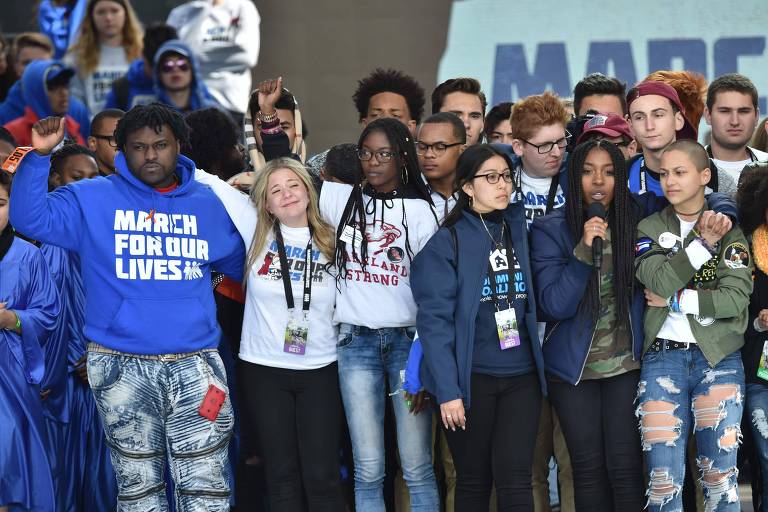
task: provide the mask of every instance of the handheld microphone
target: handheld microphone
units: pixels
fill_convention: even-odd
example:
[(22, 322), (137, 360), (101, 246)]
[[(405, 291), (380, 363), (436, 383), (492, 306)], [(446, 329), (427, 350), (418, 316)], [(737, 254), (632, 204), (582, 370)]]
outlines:
[[(592, 241), (592, 246), (593, 266), (599, 270), (602, 265), (603, 238), (595, 236)], [(604, 206), (599, 202), (594, 202), (589, 205), (587, 213), (587, 219), (590, 219), (597, 216), (605, 221), (606, 213)]]

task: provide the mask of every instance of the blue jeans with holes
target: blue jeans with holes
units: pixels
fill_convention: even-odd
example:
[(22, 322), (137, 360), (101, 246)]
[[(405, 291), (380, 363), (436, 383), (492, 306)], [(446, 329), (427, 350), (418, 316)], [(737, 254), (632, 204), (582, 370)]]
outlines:
[(688, 349), (649, 351), (643, 357), (640, 381), (638, 385), (638, 412), (644, 457), (649, 474), (648, 509), (652, 512), (682, 511), (681, 489), (684, 479), (687, 440), (692, 428), (696, 438), (697, 450), (697, 463), (701, 475), (706, 511), (739, 511), (737, 457), (738, 444), (741, 438), (740, 424), (743, 407), (744, 371), (739, 351), (732, 353), (714, 367), (710, 367), (697, 345), (693, 345)]
[[(120, 353), (90, 343), (87, 361), (89, 380), (101, 418), (118, 484), (118, 512), (166, 512), (168, 508), (164, 481), (166, 460), (169, 464), (175, 487), (175, 507), (178, 512), (228, 512), (230, 490), (228, 482), (228, 445), (234, 422), (223, 363), (215, 350), (184, 354), (176, 357), (158, 358)], [(199, 415), (198, 410), (211, 383), (228, 394), (214, 422)]]
[(751, 425), (755, 447), (759, 457), (759, 461), (762, 475), (762, 506), (761, 510), (768, 510), (768, 382), (765, 384), (747, 383), (746, 388), (746, 411)]
[(404, 369), (414, 334), (413, 329), (395, 328), (372, 329), (342, 323), (339, 334), (338, 351), (339, 380), (352, 444), (354, 467), (356, 511), (361, 512), (384, 512), (383, 485), (385, 473), (384, 424), (385, 401), (388, 393), (384, 382), (389, 383), (396, 423), (398, 448), (403, 476), (408, 486), (412, 512), (438, 512), (440, 504), (432, 462), (432, 414), (425, 410), (416, 416), (410, 413), (404, 399), (401, 373)]

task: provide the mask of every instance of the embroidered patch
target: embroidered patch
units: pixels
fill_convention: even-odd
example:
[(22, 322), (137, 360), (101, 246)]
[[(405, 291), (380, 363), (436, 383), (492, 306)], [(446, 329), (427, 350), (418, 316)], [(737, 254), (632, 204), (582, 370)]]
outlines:
[(639, 256), (650, 250), (653, 242), (651, 238), (645, 237), (641, 237), (636, 244), (635, 252), (635, 256)]
[(12, 174), (16, 171), (24, 156), (34, 149), (33, 147), (17, 147), (7, 158), (2, 165), (2, 169)]
[(749, 267), (750, 259), (749, 252), (744, 244), (738, 242), (734, 242), (727, 246), (724, 252), (724, 259), (727, 266), (732, 269), (743, 269)]

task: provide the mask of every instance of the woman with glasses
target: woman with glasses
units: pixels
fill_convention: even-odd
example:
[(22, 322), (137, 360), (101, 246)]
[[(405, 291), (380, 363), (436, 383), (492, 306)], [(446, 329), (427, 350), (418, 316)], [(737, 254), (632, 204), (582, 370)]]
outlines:
[(402, 376), (414, 334), (416, 311), (410, 285), (411, 261), (438, 228), (429, 194), (420, 172), (413, 138), (406, 126), (396, 119), (384, 118), (368, 123), (359, 138), (358, 151), (362, 171), (354, 185), (325, 182), (321, 189), (320, 210), (326, 220), (336, 228), (337, 295), (334, 322), (340, 324), (338, 351), (339, 378), (352, 444), (355, 472), (355, 509), (361, 512), (384, 512), (383, 483), (385, 472), (384, 430), (385, 401), (388, 390), (394, 410), (401, 467), (409, 490), (411, 507), (414, 512), (437, 512), (440, 506), (432, 462), (432, 414), (418, 414), (417, 403), (407, 402), (402, 389)]
[(654, 209), (656, 200), (651, 193), (634, 200), (627, 187), (627, 167), (622, 152), (612, 142), (591, 139), (578, 145), (570, 157), (568, 173), (568, 192), (565, 207), (534, 221), (531, 228), (532, 262), (537, 302), (542, 319), (548, 322), (543, 348), (548, 379), (549, 399), (557, 412), (569, 451), (574, 477), (576, 510), (641, 511), (645, 503), (644, 496), (641, 445), (633, 405), (640, 374), (640, 355), (643, 343), (643, 318), (644, 302), (642, 288), (634, 285), (634, 261), (637, 224), (644, 212), (640, 202)]
[(67, 62), (78, 70), (71, 84), (72, 94), (86, 104), (92, 115), (104, 109), (107, 95), (111, 88), (112, 82), (126, 73), (131, 62), (141, 56), (143, 34), (141, 26), (129, 0), (89, 0), (85, 12), (85, 16), (80, 27), (80, 35), (66, 57)]
[(459, 158), (456, 176), (459, 201), (440, 229), (413, 261), (412, 290), (418, 308), (417, 327), (425, 355), (421, 373), (424, 387), (436, 398), (457, 473), (455, 508), (456, 512), (488, 510), (491, 487), (495, 484), (499, 510), (533, 510), (531, 470), (542, 396), (545, 390), (542, 355), (536, 325), (536, 308), (532, 290), (526, 222), (522, 204), (508, 201), (513, 192), (512, 161), (494, 145), (483, 144), (469, 147)]

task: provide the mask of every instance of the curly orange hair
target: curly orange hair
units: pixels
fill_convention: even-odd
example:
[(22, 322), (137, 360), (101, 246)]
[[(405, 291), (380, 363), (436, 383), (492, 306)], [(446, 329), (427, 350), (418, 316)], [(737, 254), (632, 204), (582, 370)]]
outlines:
[(666, 83), (675, 89), (679, 97), (682, 104), (685, 116), (697, 132), (699, 124), (704, 110), (708, 84), (704, 76), (695, 72), (685, 71), (660, 70), (651, 73), (644, 80), (658, 81)]
[(529, 96), (513, 105), (510, 121), (512, 136), (517, 139), (530, 139), (541, 127), (559, 123), (565, 127), (570, 119), (561, 99), (551, 92), (548, 91), (540, 95)]

